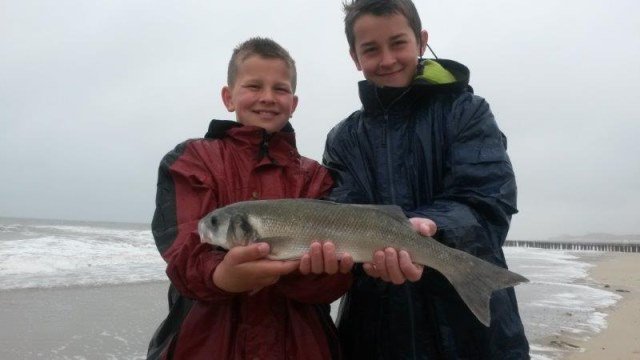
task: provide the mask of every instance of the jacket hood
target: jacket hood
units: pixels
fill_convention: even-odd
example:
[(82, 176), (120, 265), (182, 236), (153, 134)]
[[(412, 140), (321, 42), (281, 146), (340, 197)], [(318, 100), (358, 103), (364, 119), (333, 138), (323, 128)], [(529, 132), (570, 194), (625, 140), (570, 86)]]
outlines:
[[(208, 130), (204, 137), (211, 139), (219, 139), (224, 137), (229, 129), (242, 127), (251, 128), (254, 130), (261, 130), (266, 133), (266, 131), (258, 127), (250, 126), (246, 126), (242, 124), (235, 121), (227, 120), (220, 120), (212, 119), (209, 125)], [(293, 134), (294, 130), (290, 122), (287, 122), (283, 129), (276, 133), (288, 133)], [(295, 137), (293, 145), (295, 147)]]
[(469, 85), (470, 71), (466, 66), (453, 60), (441, 59), (425, 59), (419, 63), (416, 76), (413, 81), (407, 88), (379, 87), (367, 80), (359, 81), (359, 92), (361, 100), (365, 110), (375, 110), (375, 108), (385, 107), (380, 100), (383, 94), (388, 97), (389, 93), (396, 94), (403, 97), (408, 93), (410, 98), (426, 96), (432, 96), (437, 94), (456, 93), (467, 91), (473, 92)]
[(430, 86), (441, 91), (444, 89), (456, 89), (463, 90), (468, 86), (470, 74), (469, 69), (464, 65), (452, 60), (440, 59), (436, 60), (428, 59), (424, 59), (418, 66), (417, 74), (414, 80), (413, 85), (417, 84), (425, 86)]
[(297, 150), (294, 130), (289, 121), (280, 131), (270, 134), (265, 129), (255, 126), (244, 125), (235, 121), (213, 119), (210, 123), (205, 138), (210, 139), (216, 139), (231, 138), (237, 142), (244, 143), (248, 150), (255, 152), (257, 160), (264, 160), (268, 163), (284, 163), (289, 155), (300, 156)]

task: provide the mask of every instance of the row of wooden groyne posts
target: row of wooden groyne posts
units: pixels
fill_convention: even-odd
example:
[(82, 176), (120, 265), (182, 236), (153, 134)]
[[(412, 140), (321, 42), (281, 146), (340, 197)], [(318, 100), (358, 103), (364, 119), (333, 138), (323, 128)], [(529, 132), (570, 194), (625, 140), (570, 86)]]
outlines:
[(552, 249), (559, 250), (576, 250), (599, 251), (621, 252), (640, 253), (640, 243), (606, 243), (584, 242), (562, 242), (540, 241), (518, 240), (506, 240), (505, 246), (532, 248)]

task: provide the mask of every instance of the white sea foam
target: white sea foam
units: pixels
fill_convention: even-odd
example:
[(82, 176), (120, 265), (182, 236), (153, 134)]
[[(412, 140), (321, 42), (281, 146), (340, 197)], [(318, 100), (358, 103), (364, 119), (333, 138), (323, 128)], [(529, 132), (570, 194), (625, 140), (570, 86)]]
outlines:
[(0, 289), (106, 284), (112, 284), (165, 279), (164, 269), (165, 265), (156, 248), (149, 230), (124, 229), (84, 226), (33, 225), (25, 228), (13, 227), (5, 227), (5, 229), (19, 230), (23, 238), (15, 239), (18, 235), (13, 234), (12, 239), (0, 241)]
[[(529, 278), (530, 282), (516, 287), (520, 311), (528, 337), (532, 344), (531, 351), (533, 359), (555, 359), (559, 355), (551, 350), (555, 349), (536, 342), (553, 335), (567, 335), (578, 340), (583, 340), (606, 327), (606, 314), (596, 310), (614, 305), (621, 297), (617, 294), (599, 288), (587, 280), (588, 271), (593, 265), (581, 261), (576, 252), (527, 248), (513, 248), (509, 247), (504, 249), (511, 270), (518, 272)], [(592, 252), (591, 256), (599, 256)]]
[(151, 230), (118, 229), (105, 227), (95, 227), (87, 225), (39, 225), (34, 225), (33, 228), (45, 231), (49, 231), (53, 230), (62, 232), (70, 236), (79, 235), (92, 235), (101, 238), (113, 238), (137, 240), (141, 240), (147, 242), (151, 239)]

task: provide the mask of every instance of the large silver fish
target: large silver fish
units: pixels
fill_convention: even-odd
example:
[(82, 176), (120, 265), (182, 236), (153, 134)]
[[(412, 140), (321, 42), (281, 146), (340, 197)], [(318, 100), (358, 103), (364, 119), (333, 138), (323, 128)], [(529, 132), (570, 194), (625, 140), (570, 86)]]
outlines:
[(227, 249), (256, 242), (267, 242), (270, 246), (270, 259), (299, 259), (308, 249), (313, 241), (329, 240), (334, 243), (338, 254), (348, 252), (356, 262), (370, 262), (374, 252), (389, 247), (409, 252), (413, 262), (435, 269), (447, 278), (476, 317), (487, 327), (490, 323), (490, 299), (493, 291), (529, 281), (522, 276), (480, 259), (465, 252), (448, 247), (429, 237), (421, 236), (414, 230), (399, 206), (387, 205), (363, 205), (343, 204), (311, 199), (283, 199), (239, 202), (214, 210), (203, 218), (198, 225), (201, 240)]

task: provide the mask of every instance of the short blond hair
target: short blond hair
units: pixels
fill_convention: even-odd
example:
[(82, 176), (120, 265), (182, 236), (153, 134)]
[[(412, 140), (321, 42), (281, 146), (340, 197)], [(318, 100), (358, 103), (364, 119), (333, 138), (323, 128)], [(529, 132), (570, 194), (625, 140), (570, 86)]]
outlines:
[(228, 65), (227, 81), (227, 85), (232, 87), (236, 80), (239, 62), (244, 61), (248, 58), (256, 55), (268, 59), (280, 59), (285, 63), (290, 72), (291, 78), (291, 84), (293, 92), (295, 92), (297, 79), (297, 74), (295, 62), (286, 49), (270, 38), (254, 37), (238, 45), (234, 50)]

